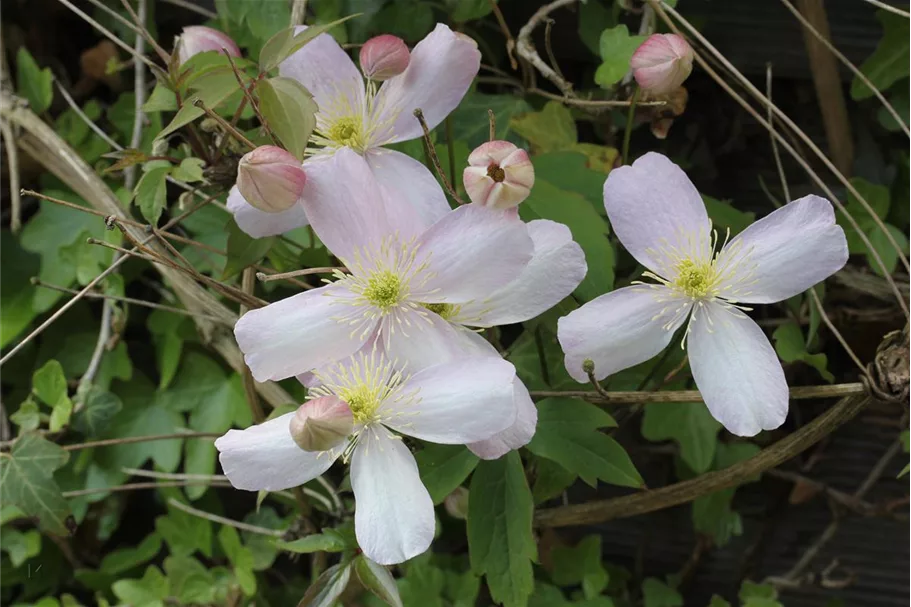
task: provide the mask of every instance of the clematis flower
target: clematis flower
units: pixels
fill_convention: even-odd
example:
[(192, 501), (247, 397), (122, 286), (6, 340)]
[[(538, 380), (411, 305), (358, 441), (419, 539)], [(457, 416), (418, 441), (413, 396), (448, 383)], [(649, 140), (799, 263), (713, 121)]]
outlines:
[(492, 141), (482, 144), (468, 156), (469, 166), (463, 170), (463, 183), (470, 200), (474, 203), (495, 208), (511, 208), (516, 206), (528, 197), (534, 184), (534, 168), (526, 152), (508, 141)]
[(648, 153), (630, 166), (613, 170), (604, 185), (605, 210), (620, 241), (639, 263), (648, 269), (644, 276), (656, 282), (625, 287), (598, 297), (558, 321), (558, 335), (569, 374), (580, 382), (586, 381), (583, 363), (591, 360), (597, 380), (652, 358), (668, 345), (674, 333), (685, 324), (685, 342), (694, 379), (711, 414), (732, 433), (746, 437), (781, 426), (787, 416), (789, 396), (784, 374), (775, 352), (759, 326), (744, 313), (745, 304), (775, 303), (801, 293), (841, 269), (849, 257), (843, 229), (836, 225), (832, 204), (817, 196), (807, 196), (783, 206), (747, 228), (715, 253), (716, 240), (702, 198), (682, 170), (660, 154)]
[(193, 56), (197, 54), (209, 51), (222, 52), (223, 48), (233, 57), (241, 57), (241, 52), (236, 43), (226, 33), (204, 26), (190, 26), (183, 28), (181, 36), (177, 40), (175, 47), (178, 53), (179, 64), (183, 64)]
[(693, 49), (684, 38), (676, 34), (653, 34), (642, 43), (633, 54), (630, 63), (633, 75), (640, 87), (654, 95), (663, 95), (671, 92), (680, 87), (691, 73), (694, 54)]
[(296, 413), (289, 413), (243, 431), (231, 430), (215, 442), (220, 461), (232, 485), (239, 489), (276, 491), (298, 486), (324, 473), (340, 457), (351, 462), (351, 485), (355, 495), (355, 532), (362, 550), (372, 560), (385, 565), (400, 563), (426, 551), (433, 538), (435, 524), (433, 503), (421, 481), (415, 461), (400, 434), (442, 444), (461, 444), (486, 438), (510, 426), (516, 418), (513, 390), (514, 368), (504, 360), (468, 359), (432, 366), (410, 375), (404, 373), (383, 354), (381, 347), (374, 347), (317, 374), (318, 386), (310, 391), (318, 399), (344, 400), (354, 417), (354, 429), (346, 442), (320, 453), (304, 450), (295, 441), (291, 431)]
[(372, 38), (362, 45), (359, 55), (359, 60), (363, 74), (370, 80), (381, 82), (400, 74), (407, 68), (410, 60), (410, 52), (402, 39), (391, 35), (382, 35)]
[[(384, 187), (397, 188), (412, 206), (412, 212), (431, 220), (450, 208), (433, 175), (421, 163), (402, 153), (381, 146), (422, 137), (422, 130), (412, 111), (421, 107), (429, 127), (434, 128), (458, 105), (479, 69), (480, 55), (475, 42), (468, 37), (454, 33), (446, 25), (438, 24), (432, 32), (413, 48), (406, 70), (390, 78), (378, 88), (374, 82), (367, 83), (355, 64), (333, 38), (322, 33), (279, 65), (280, 75), (296, 79), (310, 91), (319, 108), (311, 141), (310, 157), (304, 163), (304, 170), (342, 149), (352, 149), (366, 159), (377, 181)], [(255, 238), (279, 234), (307, 224), (308, 220), (302, 207), (297, 205), (282, 213), (263, 213), (251, 207), (235, 186), (228, 196), (228, 206), (240, 228)], [(338, 173), (335, 180), (344, 181), (346, 176)]]
[[(351, 150), (342, 149), (326, 162), (313, 164), (303, 196), (305, 209), (319, 238), (345, 265), (351, 274), (338, 273), (332, 283), (246, 313), (235, 326), (235, 337), (255, 378), (260, 381), (297, 376), (353, 354), (376, 335), (390, 356), (417, 372), (428, 365), (472, 356), (499, 359), (499, 353), (472, 329), (521, 322), (537, 316), (563, 299), (578, 286), (587, 270), (583, 254), (565, 226), (544, 219), (525, 224), (514, 213), (470, 204), (445, 213), (431, 223), (413, 212), (413, 207), (394, 192), (381, 186), (363, 158)], [(516, 379), (515, 394), (519, 409), (517, 426), (484, 444), (470, 446), (482, 457), (496, 457), (529, 441), (535, 429), (536, 412), (524, 386)], [(347, 176), (342, 182), (335, 179), (338, 173)]]

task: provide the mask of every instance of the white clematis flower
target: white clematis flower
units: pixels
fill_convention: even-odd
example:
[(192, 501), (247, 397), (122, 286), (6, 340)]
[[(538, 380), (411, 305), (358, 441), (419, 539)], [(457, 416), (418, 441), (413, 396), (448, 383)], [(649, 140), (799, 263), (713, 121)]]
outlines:
[(815, 195), (793, 201), (750, 226), (715, 252), (716, 241), (702, 198), (682, 170), (661, 154), (648, 153), (629, 167), (614, 168), (604, 186), (605, 209), (617, 236), (633, 257), (649, 270), (643, 275), (658, 282), (625, 287), (596, 298), (558, 322), (558, 337), (564, 351), (567, 371), (579, 382), (588, 381), (582, 363), (592, 360), (597, 380), (652, 358), (667, 346), (676, 330), (686, 324), (687, 349), (693, 377), (712, 415), (734, 434), (749, 436), (781, 426), (788, 412), (788, 388), (777, 355), (759, 326), (745, 314), (743, 304), (774, 303), (803, 292), (842, 268), (849, 257), (843, 229), (836, 225), (832, 204)]
[(514, 368), (507, 361), (475, 358), (426, 367), (412, 375), (405, 374), (383, 354), (382, 347), (375, 344), (344, 361), (319, 371), (315, 376), (316, 386), (309, 391), (312, 398), (337, 397), (347, 404), (354, 419), (354, 429), (347, 443), (323, 452), (304, 451), (295, 441), (291, 430), (296, 413), (289, 413), (243, 431), (231, 430), (215, 442), (223, 469), (233, 486), (240, 489), (275, 491), (297, 486), (322, 474), (340, 457), (351, 462), (351, 484), (356, 498), (355, 523), (356, 537), (367, 558), (384, 565), (400, 563), (426, 551), (433, 538), (435, 524), (433, 503), (419, 476), (416, 462), (399, 434), (443, 444), (462, 444), (483, 440), (513, 425), (517, 416), (514, 398)]

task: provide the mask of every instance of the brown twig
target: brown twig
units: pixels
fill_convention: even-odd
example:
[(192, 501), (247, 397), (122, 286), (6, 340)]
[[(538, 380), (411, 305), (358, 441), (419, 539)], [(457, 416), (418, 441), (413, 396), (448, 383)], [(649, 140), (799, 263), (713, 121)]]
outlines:
[(423, 132), (423, 139), (426, 151), (445, 189), (452, 199), (461, 205), (465, 203), (453, 188), (446, 176), (436, 152), (430, 136), (430, 131), (428, 127), (421, 108), (416, 108), (413, 113), (420, 124)]
[[(527, 93), (541, 96), (553, 100), (562, 102), (567, 105), (583, 108), (598, 108), (621, 107), (628, 107), (632, 104), (632, 100), (590, 100), (575, 98), (569, 98), (551, 93), (535, 88), (527, 89)], [(667, 105), (667, 101), (636, 101), (636, 107), (658, 107)]]
[(872, 5), (889, 12), (902, 16), (906, 18), (911, 18), (911, 13), (904, 11), (897, 7), (892, 6), (884, 2), (877, 0), (862, 0)]
[(279, 280), (286, 280), (295, 277), (307, 275), (326, 273), (332, 273), (339, 270), (346, 271), (345, 267), (317, 267), (315, 268), (309, 268), (282, 273), (272, 274), (270, 275), (263, 272), (258, 272), (255, 277), (262, 282), (269, 282)]
[(186, 431), (166, 434), (106, 439), (82, 443), (61, 446), (65, 451), (75, 451), (85, 449), (146, 442), (152, 442), (161, 440), (195, 438), (219, 438), (224, 433), (201, 432)]
[(63, 497), (68, 499), (72, 498), (101, 493), (153, 489), (171, 487), (184, 487), (188, 486), (217, 484), (218, 486), (231, 487), (230, 483), (212, 483), (208, 481), (192, 481), (188, 480), (186, 481), (142, 482), (109, 487), (98, 487), (80, 490), (70, 491), (66, 491), (62, 493)]
[[(130, 15), (141, 34), (155, 51), (164, 64), (168, 65), (170, 61), (170, 54), (160, 46), (145, 26), (145, 14), (141, 16), (137, 14), (127, 0), (121, 0), (121, 3)], [(144, 1), (139, 5), (144, 9)]]
[(496, 119), (495, 114), (492, 109), (488, 109), (489, 133), (489, 141), (494, 141), (496, 138)]
[(237, 521), (196, 509), (173, 498), (168, 498), (168, 504), (189, 514), (215, 522), (219, 524), (230, 526), (243, 531), (274, 537), (282, 537), (285, 532), (277, 530), (270, 529)]
[[(581, 398), (591, 402), (607, 404), (631, 404), (657, 402), (702, 402), (702, 394), (697, 390), (658, 391), (654, 392), (643, 391), (602, 391), (531, 391), (530, 395), (534, 399), (553, 397), (572, 397)], [(790, 400), (800, 400), (840, 397), (865, 393), (861, 382), (830, 385), (828, 384), (812, 386), (794, 387), (790, 388)]]
[[(791, 200), (789, 188), (781, 157), (776, 139), (772, 134), (770, 129), (770, 138), (773, 156), (781, 185), (785, 203)], [(772, 98), (772, 66), (769, 62), (766, 67), (766, 95), (771, 103)], [(767, 108), (767, 120), (769, 124), (773, 124), (773, 115), (770, 105)]]
[[(253, 110), (268, 135), (274, 144), (278, 144), (277, 140), (267, 121), (261, 113), (258, 104), (252, 95), (251, 89), (254, 87), (252, 82), (249, 88), (245, 85), (240, 71), (237, 67), (231, 55), (227, 49), (222, 49), (222, 51), (227, 58), (240, 88), (243, 91), (244, 97)], [(235, 128), (235, 121), (227, 125), (232, 131), (237, 132)]]
[(12, 128), (7, 121), (0, 121), (0, 131), (3, 137), (5, 150), (7, 155), (10, 197), (10, 208), (11, 214), (10, 225), (10, 229), (13, 234), (17, 234), (21, 226), (21, 211), (20, 182), (18, 148), (16, 146)]
[(497, 0), (488, 0), (500, 28), (506, 39), (506, 44), (507, 54), (512, 70), (518, 69), (518, 65), (514, 53), (516, 46), (516, 42), (512, 35), (510, 30), (498, 5)]
[(565, 98), (575, 98), (572, 84), (563, 78), (540, 57), (531, 41), (531, 35), (535, 28), (549, 17), (550, 13), (559, 8), (575, 3), (578, 0), (555, 0), (537, 10), (525, 25), (520, 29), (516, 44), (517, 54), (535, 67), (542, 75), (559, 89)]
[(192, 101), (192, 104), (201, 109), (212, 119), (217, 123), (229, 134), (237, 140), (250, 148), (252, 150), (257, 146), (248, 139), (233, 126), (210, 108), (206, 106), (202, 99), (197, 98)]

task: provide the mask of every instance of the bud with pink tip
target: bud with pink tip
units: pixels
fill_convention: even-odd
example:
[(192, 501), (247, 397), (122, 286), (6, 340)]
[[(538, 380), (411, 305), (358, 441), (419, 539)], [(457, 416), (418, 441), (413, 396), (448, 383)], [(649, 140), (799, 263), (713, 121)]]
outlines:
[(367, 78), (374, 81), (385, 81), (404, 72), (410, 61), (410, 52), (402, 39), (392, 35), (380, 35), (369, 40), (361, 47), (359, 58), (362, 71)]
[(683, 37), (675, 34), (655, 34), (646, 39), (633, 54), (630, 64), (635, 78), (641, 88), (655, 95), (667, 94), (680, 87), (692, 71), (692, 64), (694, 56), (693, 50)]
[(284, 211), (290, 208), (297, 202), (306, 183), (306, 175), (299, 160), (291, 153), (279, 147), (267, 145), (259, 147), (244, 155), (239, 162), (237, 185), (241, 193), (248, 203), (260, 210), (272, 213)]
[(353, 415), (347, 403), (335, 396), (324, 396), (308, 401), (299, 407), (292, 418), (290, 424), (290, 433), (295, 443), (305, 451), (316, 452), (328, 450), (341, 445), (347, 440), (353, 430)]
[(469, 166), (463, 171), (463, 184), (471, 201), (480, 205), (494, 208), (505, 209), (514, 207), (527, 198), (534, 183), (534, 168), (526, 151), (507, 141), (490, 141), (476, 148), (469, 156)]
[(225, 33), (205, 26), (188, 26), (183, 29), (183, 33), (178, 39), (176, 47), (180, 64), (184, 63), (196, 54), (208, 51), (214, 51), (221, 52), (225, 48), (232, 57), (241, 57), (240, 50), (236, 43)]

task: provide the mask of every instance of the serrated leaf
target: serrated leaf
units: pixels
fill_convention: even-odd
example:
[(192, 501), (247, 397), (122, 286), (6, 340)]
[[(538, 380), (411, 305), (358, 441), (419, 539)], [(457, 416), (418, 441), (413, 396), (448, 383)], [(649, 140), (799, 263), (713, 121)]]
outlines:
[(537, 550), (532, 531), (533, 501), (525, 476), (520, 456), (515, 450), (498, 459), (480, 462), (473, 475), (470, 487), (469, 513), (467, 527), (471, 567), (476, 573), (485, 575), (492, 598), (507, 607), (524, 606), (534, 587), (532, 561), (537, 560)]
[(309, 535), (289, 542), (276, 540), (275, 545), (278, 549), (294, 553), (333, 552), (342, 552), (345, 548), (345, 544), (342, 538), (336, 534), (322, 533)]
[(17, 89), (20, 95), (27, 99), (33, 112), (40, 114), (46, 111), (50, 106), (53, 99), (53, 74), (49, 68), (40, 68), (25, 46), (20, 46), (16, 57), (17, 69)]
[(479, 458), (464, 446), (454, 445), (427, 444), (422, 450), (415, 455), (422, 482), (427, 489), (435, 505), (441, 504), (451, 492), (461, 485), (478, 464)]
[(182, 160), (178, 166), (173, 168), (171, 175), (174, 179), (188, 183), (198, 182), (203, 180), (203, 168), (205, 161), (199, 158), (190, 157)]
[(135, 201), (145, 219), (153, 226), (157, 225), (159, 219), (167, 203), (167, 184), (166, 179), (171, 171), (171, 166), (154, 168), (143, 174), (135, 188)]
[(344, 563), (331, 566), (319, 576), (308, 589), (297, 607), (331, 607), (346, 588), (350, 579), (351, 571), (351, 563)]
[(360, 554), (354, 561), (353, 566), (359, 580), (364, 587), (391, 607), (402, 607), (402, 601), (394, 579), (387, 569)]
[(240, 229), (235, 220), (231, 218), (225, 227), (228, 233), (227, 255), (224, 269), (222, 273), (222, 280), (232, 277), (242, 272), (245, 268), (258, 263), (266, 256), (276, 239), (275, 237), (253, 238)]
[(70, 456), (67, 451), (35, 434), (29, 432), (17, 439), (9, 453), (0, 453), (0, 482), (5, 503), (16, 506), (29, 517), (37, 517), (42, 529), (61, 536), (69, 534), (66, 518), (70, 515), (69, 506), (52, 476), (54, 471), (64, 465)]
[(603, 31), (599, 41), (599, 48), (602, 61), (595, 74), (595, 82), (603, 88), (609, 88), (621, 80), (630, 69), (630, 61), (634, 52), (646, 40), (645, 36), (631, 36), (626, 25), (621, 24)]
[(710, 468), (714, 459), (717, 443), (717, 435), (722, 425), (714, 419), (703, 402), (692, 402), (690, 403), (650, 403), (645, 408), (641, 429), (643, 437), (651, 441), (673, 440), (680, 446), (680, 456), (690, 469), (697, 473), (703, 473)]
[(311, 95), (304, 86), (295, 80), (285, 77), (276, 77), (259, 81), (256, 86), (256, 91), (259, 101), (259, 110), (269, 127), (289, 152), (302, 161), (305, 149), (316, 122), (315, 116), (318, 108)]

